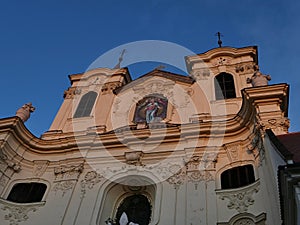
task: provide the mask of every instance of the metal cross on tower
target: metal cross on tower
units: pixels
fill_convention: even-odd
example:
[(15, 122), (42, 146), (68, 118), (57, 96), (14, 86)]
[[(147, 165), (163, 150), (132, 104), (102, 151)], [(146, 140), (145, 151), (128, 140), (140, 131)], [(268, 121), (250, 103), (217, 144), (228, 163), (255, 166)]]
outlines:
[(222, 42), (221, 37), (223, 37), (223, 35), (219, 32), (218, 32), (214, 35), (217, 36), (218, 36), (218, 43), (219, 47), (222, 47)]
[(123, 62), (123, 57), (126, 51), (126, 49), (123, 49), (119, 58), (119, 62), (118, 63), (114, 68), (115, 69), (119, 69), (121, 65), (122, 60)]

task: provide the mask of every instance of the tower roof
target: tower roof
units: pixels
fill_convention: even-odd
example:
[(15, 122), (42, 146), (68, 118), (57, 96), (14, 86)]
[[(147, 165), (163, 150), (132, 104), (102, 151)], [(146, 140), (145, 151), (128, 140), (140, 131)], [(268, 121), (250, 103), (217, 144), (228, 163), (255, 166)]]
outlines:
[(293, 161), (297, 163), (300, 163), (300, 132), (295, 132), (286, 134), (280, 135), (277, 136), (277, 137), (279, 140), (292, 155), (293, 153)]

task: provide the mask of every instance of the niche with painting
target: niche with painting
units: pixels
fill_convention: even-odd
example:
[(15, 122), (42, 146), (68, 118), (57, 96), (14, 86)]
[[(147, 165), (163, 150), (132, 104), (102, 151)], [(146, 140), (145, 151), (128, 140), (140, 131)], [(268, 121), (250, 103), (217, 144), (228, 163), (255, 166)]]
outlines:
[(155, 95), (149, 95), (145, 97), (137, 103), (135, 112), (134, 121), (136, 123), (141, 123), (146, 122), (147, 124), (152, 123), (159, 122), (166, 118), (167, 112), (168, 100), (163, 95), (157, 94), (153, 94)]

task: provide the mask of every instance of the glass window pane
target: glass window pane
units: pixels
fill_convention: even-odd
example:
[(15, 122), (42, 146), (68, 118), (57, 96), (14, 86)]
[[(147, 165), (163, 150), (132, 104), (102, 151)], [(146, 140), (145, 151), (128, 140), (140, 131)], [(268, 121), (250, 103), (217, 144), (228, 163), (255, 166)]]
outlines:
[(90, 116), (90, 114), (94, 105), (97, 95), (97, 94), (98, 93), (90, 91), (92, 92), (89, 92), (82, 97), (79, 103), (75, 113), (74, 116), (74, 118), (76, 118)]
[(43, 197), (47, 187), (45, 184), (41, 183), (36, 183), (32, 182), (34, 183), (21, 183), (15, 184), (10, 192), (8, 198), (6, 199), (13, 202), (22, 203), (26, 203), (39, 202), (41, 201)]
[(224, 189), (236, 188), (248, 185), (254, 182), (255, 182), (254, 170), (252, 165), (244, 165), (246, 166), (241, 166), (232, 168), (225, 171), (221, 174), (221, 188)]
[[(231, 98), (235, 98), (236, 96), (235, 89), (234, 80), (232, 75), (227, 73), (221, 73), (215, 77), (215, 88), (216, 100), (226, 99)], [(222, 95), (219, 93), (222, 92)]]

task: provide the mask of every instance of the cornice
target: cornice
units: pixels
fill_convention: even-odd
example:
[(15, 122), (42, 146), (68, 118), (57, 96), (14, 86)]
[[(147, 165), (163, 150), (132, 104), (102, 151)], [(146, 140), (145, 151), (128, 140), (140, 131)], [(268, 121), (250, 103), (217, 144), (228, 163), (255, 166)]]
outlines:
[(109, 76), (122, 75), (125, 77), (126, 81), (126, 82), (130, 82), (131, 80), (130, 74), (127, 67), (123, 68), (117, 69), (104, 68), (100, 68), (92, 69), (82, 73), (72, 74), (69, 75), (69, 78), (72, 84), (77, 81), (90, 79), (88, 78), (99, 75)]
[(193, 63), (202, 62), (204, 63), (209, 61), (213, 58), (215, 58), (221, 56), (228, 56), (233, 58), (237, 58), (246, 55), (250, 55), (253, 57), (254, 61), (257, 65), (258, 61), (257, 56), (257, 46), (248, 46), (250, 47), (239, 48), (227, 47), (215, 48), (203, 53), (195, 55), (187, 56), (185, 57), (187, 68), (191, 68)]
[(249, 107), (253, 105), (255, 106), (259, 103), (262, 104), (267, 103), (265, 104), (270, 104), (270, 101), (278, 101), (279, 104), (280, 102), (280, 107), (282, 111), (287, 118), (288, 114), (289, 92), (289, 85), (285, 83), (280, 83), (282, 84), (279, 84), (264, 86), (248, 88), (243, 89), (242, 92), (243, 100), (243, 104), (248, 104), (248, 108)]
[(139, 78), (138, 79), (145, 77), (152, 76), (157, 76), (170, 79), (175, 81), (184, 83), (191, 84), (195, 82), (195, 81), (192, 77), (183, 75), (177, 74), (171, 72), (155, 69), (143, 75)]
[(265, 99), (266, 97), (271, 95), (275, 97), (281, 97), (279, 98), (286, 97), (287, 97), (289, 86), (289, 85), (285, 83), (280, 83), (282, 84), (276, 84), (272, 85), (255, 87), (247, 88), (243, 89), (242, 92), (248, 100), (249, 99)]
[(154, 144), (159, 143), (163, 144), (170, 143), (175, 143), (181, 140), (192, 140), (206, 138), (218, 138), (223, 139), (229, 137), (231, 141), (240, 140), (241, 135), (251, 133), (257, 118), (256, 104), (264, 103), (269, 104), (270, 100), (281, 103), (283, 112), (287, 109), (288, 87), (287, 83), (262, 87), (250, 88), (242, 89), (243, 103), (241, 109), (235, 117), (214, 120), (213, 116), (209, 121), (184, 124), (173, 126), (167, 124), (161, 127), (160, 126), (150, 129), (139, 129), (135, 126), (124, 128), (105, 133), (100, 134), (95, 131), (77, 134), (73, 133), (67, 137), (59, 138), (59, 133), (56, 139), (46, 140), (36, 137), (25, 127), (23, 122), (17, 117), (13, 117), (0, 119), (0, 135), (3, 137), (1, 142), (3, 147), (9, 136), (12, 136), (18, 144), (25, 147), (27, 151), (34, 153), (46, 155), (53, 154), (70, 154), (70, 156), (79, 150), (78, 144), (80, 149), (99, 148), (113, 149), (120, 148), (124, 149), (128, 143), (133, 145), (137, 141), (146, 144)]
[(12, 135), (18, 142), (31, 151), (38, 153), (45, 153), (49, 154), (54, 153), (62, 153), (75, 150), (77, 149), (77, 146), (75, 138), (71, 136), (67, 137), (50, 140), (45, 140), (38, 138), (31, 133), (25, 126), (21, 119), (17, 117), (11, 117), (9, 118), (0, 119), (0, 133), (4, 134), (4, 135), (8, 136)]

